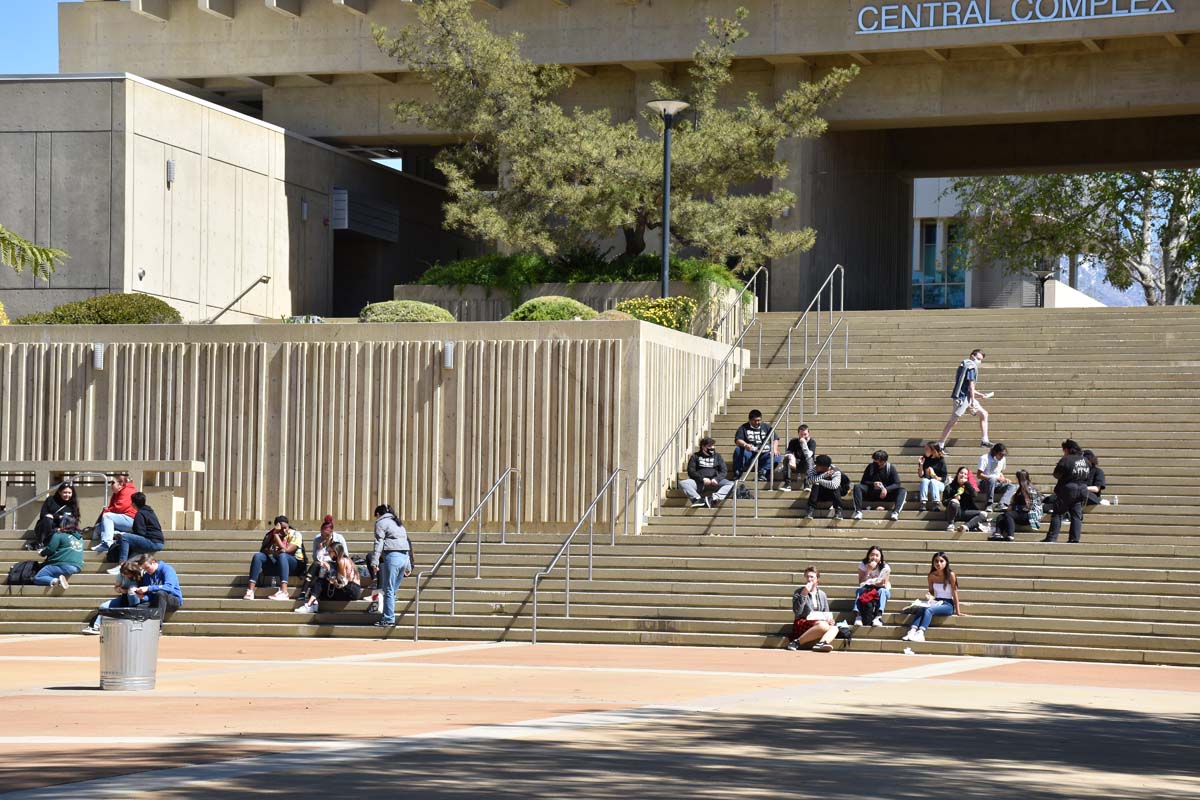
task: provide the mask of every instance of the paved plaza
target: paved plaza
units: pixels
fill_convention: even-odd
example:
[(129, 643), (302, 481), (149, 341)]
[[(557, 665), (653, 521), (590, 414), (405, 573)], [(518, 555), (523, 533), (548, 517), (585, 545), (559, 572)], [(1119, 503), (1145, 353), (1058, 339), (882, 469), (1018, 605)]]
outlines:
[(506, 797), (643, 798), (711, 797), (956, 798), (1200, 797), (1200, 672), (1194, 669), (841, 652), (826, 654), (710, 648), (373, 641), (169, 638), (162, 640), (157, 690), (137, 693), (98, 691), (98, 640), (75, 636), (0, 637), (0, 717), (6, 721), (0, 758), (0, 798), (132, 798), (399, 797), (462, 798)]

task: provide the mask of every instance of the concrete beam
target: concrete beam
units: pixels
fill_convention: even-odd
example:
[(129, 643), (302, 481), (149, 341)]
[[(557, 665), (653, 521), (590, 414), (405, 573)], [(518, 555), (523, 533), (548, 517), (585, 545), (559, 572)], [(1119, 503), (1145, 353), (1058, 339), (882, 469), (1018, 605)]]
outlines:
[(857, 62), (862, 65), (870, 66), (874, 63), (868, 56), (860, 52), (851, 52), (849, 55)]
[(620, 65), (635, 73), (654, 72), (664, 72), (668, 71), (668, 65), (652, 61), (631, 61), (629, 62), (624, 62)]
[(265, 0), (265, 4), (267, 8), (273, 10), (282, 15), (293, 18), (299, 18), (301, 14), (301, 0)]
[(595, 77), (598, 71), (596, 67), (589, 67), (577, 65), (571, 65), (570, 68), (577, 77)]
[(563, 8), (568, 8), (570, 4), (568, 0), (552, 0), (552, 2), (559, 6)]
[(808, 60), (798, 55), (766, 55), (762, 59), (770, 64), (777, 66), (784, 65), (807, 65), (811, 63)]
[(1021, 58), (1025, 56), (1026, 52), (1024, 47), (1020, 45), (1010, 44), (1007, 43), (1000, 45), (1006, 54), (1014, 58)]
[(1165, 37), (1171, 46), (1181, 48), (1186, 46), (1186, 37), (1183, 35), (1173, 33), (1169, 33), (1165, 35)]
[(235, 4), (235, 0), (197, 0), (197, 5), (200, 10), (224, 20), (233, 20), (236, 12)]
[(248, 76), (240, 76), (241, 79), (258, 86), (269, 87), (274, 87), (276, 83), (276, 76)]
[(944, 63), (949, 59), (949, 50), (941, 50), (934, 48), (927, 48), (923, 51), (935, 61)]
[(348, 11), (356, 14), (365, 16), (368, 12), (369, 0), (332, 0), (334, 6), (338, 6)]
[(169, 18), (169, 0), (132, 0), (130, 8), (133, 12), (145, 17), (161, 22), (166, 22)]
[(375, 78), (384, 82), (392, 84), (400, 83), (403, 73), (397, 72), (391, 72), (377, 73), (368, 73)]
[(1103, 44), (1100, 40), (1085, 38), (1081, 40), (1084, 47), (1089, 51), (1095, 53), (1099, 53), (1103, 52)]
[(307, 74), (302, 76), (324, 86), (329, 86), (333, 84), (334, 80), (334, 76), (329, 74)]
[(491, 10), (496, 11), (501, 10), (502, 4), (502, 0), (475, 0), (480, 4)]

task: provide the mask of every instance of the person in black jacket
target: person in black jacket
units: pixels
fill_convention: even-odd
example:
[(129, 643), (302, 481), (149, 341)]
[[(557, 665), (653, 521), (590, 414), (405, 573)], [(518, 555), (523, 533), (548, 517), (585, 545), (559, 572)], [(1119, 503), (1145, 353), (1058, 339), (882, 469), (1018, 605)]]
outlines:
[[(146, 502), (146, 495), (139, 491), (131, 496), (131, 502), (136, 511), (132, 524), (132, 531), (118, 533), (116, 544), (119, 554), (118, 562), (123, 563), (131, 557), (147, 553), (155, 553), (165, 548), (164, 534), (155, 512)], [(109, 574), (117, 574), (120, 569), (119, 565), (109, 570)]]
[(887, 451), (877, 450), (872, 454), (872, 462), (864, 471), (861, 481), (853, 487), (853, 497), (854, 513), (852, 518), (856, 520), (863, 519), (862, 510), (864, 497), (869, 500), (893, 499), (893, 508), (888, 517), (891, 521), (897, 520), (906, 498), (906, 490), (900, 483), (900, 478), (897, 469), (888, 463), (889, 457)]
[(1103, 498), (1103, 492), (1106, 487), (1106, 477), (1104, 471), (1100, 468), (1098, 458), (1093, 451), (1084, 449), (1081, 454), (1088, 460), (1091, 468), (1088, 480), (1086, 505), (1110, 505), (1109, 501)]
[(727, 467), (722, 457), (715, 449), (715, 440), (709, 436), (700, 439), (698, 451), (691, 456), (687, 465), (688, 479), (680, 481), (679, 486), (691, 500), (692, 507), (712, 507), (714, 501), (719, 502), (725, 499), (735, 484), (727, 478)]
[(65, 481), (59, 487), (56, 492), (44, 501), (35, 528), (33, 540), (24, 546), (26, 550), (40, 550), (46, 548), (52, 535), (60, 528), (60, 523), (64, 516), (69, 516), (76, 521), (80, 519), (80, 513), (73, 482)]
[(809, 471), (815, 466), (815, 457), (817, 453), (817, 442), (811, 435), (808, 424), (801, 424), (797, 430), (797, 436), (791, 439), (787, 446), (787, 450), (783, 457), (784, 471), (784, 479), (780, 488), (784, 491), (791, 491), (791, 479), (793, 474), (798, 475), (803, 484), (808, 484), (807, 478)]
[(991, 534), (991, 530), (986, 521), (986, 514), (977, 507), (978, 496), (975, 489), (970, 482), (970, 468), (960, 467), (953, 480), (947, 485), (943, 496), (946, 506), (947, 531), (955, 531), (960, 525), (962, 530), (976, 530)]
[(1054, 491), (1055, 499), (1049, 529), (1043, 542), (1057, 542), (1063, 516), (1069, 516), (1069, 542), (1078, 543), (1081, 539), (1083, 508), (1086, 499), (1092, 467), (1078, 445), (1074, 440), (1068, 439), (1062, 443), (1063, 456), (1058, 462), (1053, 473), (1057, 483)]

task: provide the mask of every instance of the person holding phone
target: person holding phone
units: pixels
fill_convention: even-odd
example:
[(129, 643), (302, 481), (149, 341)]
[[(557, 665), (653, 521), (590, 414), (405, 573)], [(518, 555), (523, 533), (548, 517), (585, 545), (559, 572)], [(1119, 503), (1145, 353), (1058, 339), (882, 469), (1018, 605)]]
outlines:
[(254, 591), (261, 573), (278, 575), (280, 579), (280, 588), (267, 599), (281, 601), (291, 600), (288, 590), (288, 578), (294, 574), (303, 574), (303, 563), (305, 559), (302, 533), (291, 528), (288, 518), (281, 514), (274, 519), (272, 528), (265, 533), (258, 552), (252, 558), (249, 574), (248, 588), (243, 597), (244, 600), (255, 600)]
[(837, 637), (838, 629), (834, 624), (833, 617), (826, 593), (819, 588), (820, 572), (815, 566), (809, 565), (804, 572), (805, 584), (793, 593), (793, 602), (794, 622), (787, 649), (796, 650), (811, 644), (814, 652), (827, 653), (832, 651), (832, 641)]

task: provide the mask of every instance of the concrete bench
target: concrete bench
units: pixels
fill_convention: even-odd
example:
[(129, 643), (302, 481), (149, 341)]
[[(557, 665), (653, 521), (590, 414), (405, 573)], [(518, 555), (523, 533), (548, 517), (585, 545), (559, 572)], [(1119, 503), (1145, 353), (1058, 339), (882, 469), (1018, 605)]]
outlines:
[[(201, 524), (199, 512), (185, 508), (185, 497), (177, 496), (178, 488), (160, 485), (161, 476), (172, 474), (188, 475), (206, 472), (205, 462), (189, 460), (131, 460), (126, 461), (106, 460), (54, 460), (0, 461), (0, 477), (4, 477), (4, 492), (0, 494), (6, 507), (12, 508), (68, 478), (86, 473), (102, 473), (109, 476), (120, 471), (128, 472), (135, 486), (147, 496), (147, 503), (157, 511), (164, 530), (199, 529)], [(83, 482), (75, 488), (81, 507), (82, 524), (89, 525), (107, 502), (109, 490), (106, 484)], [(12, 516), (17, 528), (28, 528), (34, 524), (40, 505), (33, 502)], [(10, 521), (5, 519), (5, 527), (9, 527)]]

